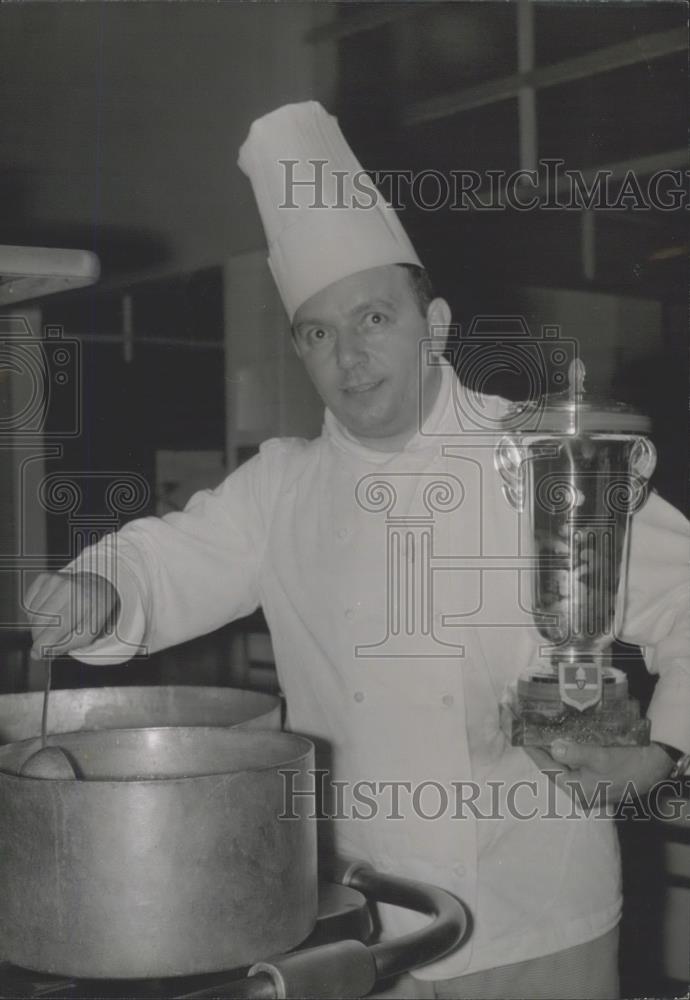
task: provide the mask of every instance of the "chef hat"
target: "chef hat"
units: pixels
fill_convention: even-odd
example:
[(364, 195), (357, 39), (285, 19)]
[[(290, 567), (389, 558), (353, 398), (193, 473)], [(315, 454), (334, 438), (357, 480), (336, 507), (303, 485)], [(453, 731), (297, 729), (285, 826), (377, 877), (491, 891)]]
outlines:
[(238, 164), (251, 181), (269, 247), (268, 263), (291, 321), (300, 304), (330, 284), (359, 271), (390, 264), (403, 263), (422, 265), (395, 212), (385, 201), (350, 149), (335, 119), (316, 101), (286, 105), (255, 121), (239, 153)]

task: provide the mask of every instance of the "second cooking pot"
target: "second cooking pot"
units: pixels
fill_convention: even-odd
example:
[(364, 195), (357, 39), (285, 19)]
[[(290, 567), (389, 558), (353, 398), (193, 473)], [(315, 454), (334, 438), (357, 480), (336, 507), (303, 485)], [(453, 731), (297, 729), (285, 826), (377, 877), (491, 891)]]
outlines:
[[(281, 706), (279, 698), (262, 693), (234, 688), (185, 685), (125, 686), (53, 690), (50, 695), (49, 712), (49, 731), (53, 733), (72, 732), (82, 729), (91, 730), (167, 726), (237, 726), (278, 730), (281, 725)], [(35, 691), (0, 695), (0, 744), (31, 738), (40, 734), (43, 699), (43, 692)]]

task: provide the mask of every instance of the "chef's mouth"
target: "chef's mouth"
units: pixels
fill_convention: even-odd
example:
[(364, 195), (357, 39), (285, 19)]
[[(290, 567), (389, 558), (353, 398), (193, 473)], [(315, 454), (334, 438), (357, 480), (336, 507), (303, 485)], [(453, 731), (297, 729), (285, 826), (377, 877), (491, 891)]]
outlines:
[(384, 382), (383, 378), (378, 380), (370, 381), (364, 381), (351, 386), (346, 386), (342, 387), (341, 391), (347, 394), (357, 395), (366, 393), (375, 390)]

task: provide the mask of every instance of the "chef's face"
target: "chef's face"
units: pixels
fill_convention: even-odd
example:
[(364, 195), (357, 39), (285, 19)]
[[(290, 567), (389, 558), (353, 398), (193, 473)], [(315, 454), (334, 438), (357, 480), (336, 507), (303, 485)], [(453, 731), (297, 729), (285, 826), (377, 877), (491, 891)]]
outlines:
[(396, 450), (418, 430), (420, 383), (426, 411), (432, 406), (438, 393), (441, 374), (438, 366), (425, 366), (421, 372), (419, 342), (432, 334), (440, 350), (450, 319), (449, 308), (443, 299), (434, 299), (424, 317), (405, 268), (393, 264), (360, 272), (332, 284), (310, 298), (297, 310), (293, 323), (295, 347), (326, 406), (351, 433), (378, 450)]

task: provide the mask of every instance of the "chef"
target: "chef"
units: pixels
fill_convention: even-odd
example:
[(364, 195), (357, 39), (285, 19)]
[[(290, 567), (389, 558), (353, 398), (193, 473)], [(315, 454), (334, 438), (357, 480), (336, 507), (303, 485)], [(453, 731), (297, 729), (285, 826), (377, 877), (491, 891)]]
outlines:
[[(214, 490), (197, 493), (183, 512), (135, 521), (83, 553), (64, 573), (40, 578), (27, 596), (37, 649), (50, 645), (92, 664), (123, 662), (137, 652), (158, 650), (208, 632), (261, 606), (270, 627), (289, 728), (313, 737), (329, 776), (322, 782), (322, 843), (390, 872), (442, 886), (465, 902), (473, 930), (457, 950), (394, 986), (395, 995), (442, 997), (612, 997), (617, 995), (617, 927), (621, 910), (620, 863), (613, 822), (574, 808), (562, 775), (576, 776), (587, 791), (606, 778), (612, 801), (632, 778), (641, 794), (669, 773), (677, 754), (690, 752), (690, 663), (688, 633), (689, 523), (655, 494), (634, 518), (623, 639), (644, 646), (647, 665), (659, 677), (650, 708), (652, 746), (604, 749), (566, 744), (547, 753), (508, 746), (499, 726), (498, 705), (507, 683), (540, 660), (539, 637), (519, 598), (517, 517), (504, 497), (493, 464), (493, 430), (504, 409), (503, 400), (467, 394), (442, 356), (450, 318), (448, 303), (434, 295), (421, 262), (396, 216), (381, 198), (361, 198), (364, 174), (335, 121), (315, 102), (285, 106), (253, 123), (238, 164), (250, 179), (269, 244), (268, 261), (291, 324), (294, 347), (325, 404), (324, 428), (317, 440), (273, 439)], [(424, 920), (391, 907), (382, 912), (383, 934), (395, 936)], [(62, 612), (63, 626), (50, 628), (42, 614)]]

